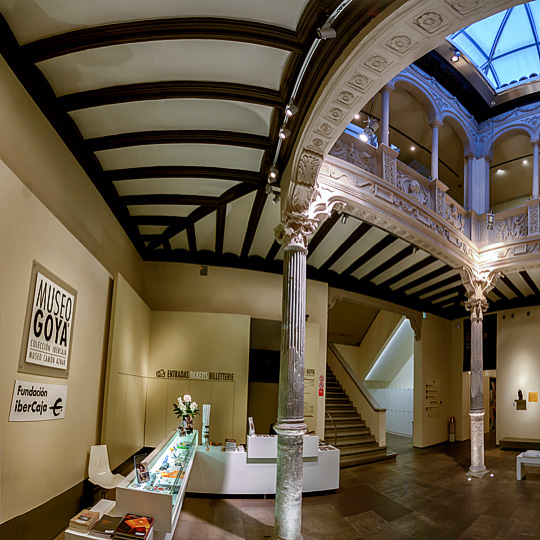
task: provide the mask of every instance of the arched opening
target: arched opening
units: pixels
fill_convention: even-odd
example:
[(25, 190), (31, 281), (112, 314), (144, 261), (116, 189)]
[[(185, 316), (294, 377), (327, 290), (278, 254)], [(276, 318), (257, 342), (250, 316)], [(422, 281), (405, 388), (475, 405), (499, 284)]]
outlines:
[(462, 206), (464, 206), (464, 147), (461, 138), (455, 128), (455, 124), (450, 118), (446, 118), (439, 130), (439, 178), (448, 188), (447, 194)]

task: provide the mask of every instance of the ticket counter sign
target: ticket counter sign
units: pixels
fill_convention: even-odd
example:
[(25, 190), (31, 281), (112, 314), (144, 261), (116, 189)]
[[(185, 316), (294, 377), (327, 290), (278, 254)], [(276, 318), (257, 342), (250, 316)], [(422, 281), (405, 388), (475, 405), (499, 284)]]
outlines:
[(51, 376), (67, 378), (68, 374), (73, 325), (75, 312), (76, 291), (34, 261), (25, 327), (25, 337), (22, 350), (19, 371)]
[(32, 421), (55, 420), (63, 419), (65, 416), (65, 411), (68, 385), (56, 385), (37, 382), (31, 382), (16, 380), (14, 387), (10, 411), (9, 421)]

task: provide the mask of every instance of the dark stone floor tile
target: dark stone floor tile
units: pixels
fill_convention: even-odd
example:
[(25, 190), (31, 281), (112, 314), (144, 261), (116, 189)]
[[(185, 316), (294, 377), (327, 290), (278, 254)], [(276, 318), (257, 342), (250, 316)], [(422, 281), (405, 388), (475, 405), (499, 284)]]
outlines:
[(413, 512), (411, 510), (396, 502), (391, 501), (375, 508), (374, 509), (375, 512), (382, 517), (387, 521), (393, 521)]

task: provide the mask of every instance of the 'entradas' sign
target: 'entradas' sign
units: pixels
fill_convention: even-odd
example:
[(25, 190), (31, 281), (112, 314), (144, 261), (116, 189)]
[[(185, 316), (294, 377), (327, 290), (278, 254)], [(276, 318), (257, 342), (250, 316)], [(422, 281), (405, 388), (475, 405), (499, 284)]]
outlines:
[(199, 380), (222, 381), (234, 381), (234, 373), (224, 372), (209, 372), (203, 371), (181, 370), (167, 370), (161, 369), (156, 372), (156, 378), (182, 379), (187, 380)]
[(53, 420), (63, 419), (65, 415), (65, 409), (67, 398), (68, 385), (56, 385), (37, 382), (31, 382), (16, 380), (14, 388), (10, 412), (9, 421), (30, 421)]
[[(60, 376), (67, 376), (75, 308), (76, 291), (36, 263), (34, 263), (25, 330), (26, 337), (23, 354), (21, 361), (20, 371), (31, 372), (47, 375)], [(33, 365), (40, 368), (32, 369)]]

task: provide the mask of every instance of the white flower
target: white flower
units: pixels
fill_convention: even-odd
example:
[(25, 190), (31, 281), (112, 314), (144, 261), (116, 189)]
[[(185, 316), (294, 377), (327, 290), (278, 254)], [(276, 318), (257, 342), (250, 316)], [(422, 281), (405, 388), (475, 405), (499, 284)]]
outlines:
[(192, 402), (191, 407), (191, 409), (195, 411), (196, 410), (198, 409), (198, 406), (196, 402)]
[(191, 402), (191, 395), (188, 394), (184, 395), (183, 400), (183, 401), (188, 403)]
[(183, 403), (181, 397), (178, 397), (178, 400), (177, 400), (180, 407)]

